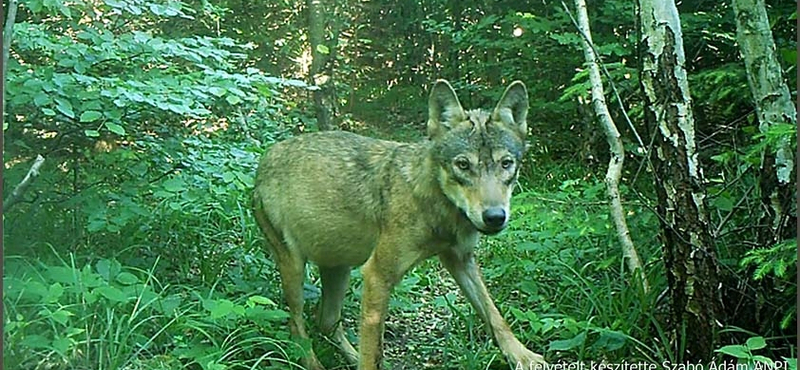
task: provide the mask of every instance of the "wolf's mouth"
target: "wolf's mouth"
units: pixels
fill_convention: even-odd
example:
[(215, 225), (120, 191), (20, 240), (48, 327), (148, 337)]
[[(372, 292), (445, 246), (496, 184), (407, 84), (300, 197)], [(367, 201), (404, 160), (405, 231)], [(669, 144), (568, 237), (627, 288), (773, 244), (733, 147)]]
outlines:
[(501, 232), (505, 228), (505, 224), (499, 227), (495, 227), (495, 228), (484, 225), (485, 226), (480, 226), (473, 222), (471, 218), (469, 217), (467, 212), (463, 208), (457, 207), (462, 217), (466, 220), (479, 232), (485, 235), (495, 235)]
[(476, 227), (477, 230), (483, 234), (488, 235), (495, 235), (501, 232), (504, 228), (505, 227), (495, 228), (480, 228)]

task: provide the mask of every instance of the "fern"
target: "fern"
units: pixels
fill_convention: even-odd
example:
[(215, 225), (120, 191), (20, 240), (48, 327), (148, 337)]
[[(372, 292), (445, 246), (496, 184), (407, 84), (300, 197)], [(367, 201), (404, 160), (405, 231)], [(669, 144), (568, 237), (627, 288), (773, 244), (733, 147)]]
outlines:
[[(796, 274), (797, 252), (797, 243), (796, 239), (789, 239), (776, 244), (768, 248), (761, 248), (748, 251), (739, 264), (743, 267), (755, 266), (755, 270), (752, 277), (757, 280), (763, 279), (769, 275), (773, 275), (775, 278), (784, 282), (787, 288), (783, 291), (785, 295), (793, 297), (796, 296), (796, 286), (794, 283), (794, 277)], [(796, 316), (796, 304), (792, 304), (785, 311), (780, 323), (780, 327), (784, 329), (788, 328), (792, 321)]]
[(742, 267), (756, 266), (753, 277), (757, 280), (761, 280), (766, 276), (771, 273), (776, 277), (780, 279), (786, 278), (787, 266), (795, 266), (797, 259), (797, 243), (796, 239), (790, 239), (779, 243), (769, 248), (757, 249), (748, 251), (740, 263)]

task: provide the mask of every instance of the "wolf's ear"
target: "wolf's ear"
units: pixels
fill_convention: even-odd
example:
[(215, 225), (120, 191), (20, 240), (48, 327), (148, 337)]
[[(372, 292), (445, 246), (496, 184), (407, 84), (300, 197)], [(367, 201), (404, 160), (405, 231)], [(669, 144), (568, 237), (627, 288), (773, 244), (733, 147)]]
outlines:
[(435, 82), (431, 91), (429, 99), (429, 115), (427, 125), (427, 129), (429, 137), (434, 138), (443, 134), (452, 128), (452, 124), (466, 120), (466, 115), (451, 85), (446, 80), (440, 79)]
[(524, 84), (520, 81), (513, 81), (507, 88), (492, 114), (492, 121), (501, 122), (514, 131), (523, 139), (527, 136), (527, 124), (526, 119), (529, 106), (527, 90)]

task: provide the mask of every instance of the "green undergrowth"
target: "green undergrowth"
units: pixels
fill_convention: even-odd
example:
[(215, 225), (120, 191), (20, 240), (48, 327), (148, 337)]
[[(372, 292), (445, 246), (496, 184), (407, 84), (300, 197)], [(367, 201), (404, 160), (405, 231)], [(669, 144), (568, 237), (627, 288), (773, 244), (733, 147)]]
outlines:
[[(71, 249), (58, 246), (58, 229), (45, 223), (49, 217), (44, 212), (28, 216), (54, 230), (44, 233), (9, 228), (4, 270), (4, 367), (31, 369), (294, 369), (308, 343), (294, 343), (289, 336), (286, 313), (274, 264), (266, 254), (247, 199), (260, 149), (250, 144), (221, 144), (217, 138), (200, 136), (159, 146), (142, 143), (143, 148), (163, 153), (171, 161), (143, 160), (132, 150), (116, 184), (99, 185), (95, 193), (85, 195), (78, 219), (83, 225), (81, 242)], [(574, 167), (553, 165), (554, 172), (526, 174), (512, 204), (512, 219), (507, 230), (497, 236), (483, 238), (476, 255), (494, 300), (521, 342), (551, 362), (591, 361), (664, 363), (681, 361), (665, 325), (669, 303), (660, 298), (666, 287), (660, 257), (659, 224), (645, 199), (622, 187), (626, 215), (631, 234), (643, 262), (650, 289), (645, 291), (638, 280), (626, 270), (606, 201), (604, 183)], [(387, 369), (508, 369), (508, 363), (486, 333), (484, 325), (435, 258), (414, 267), (392, 293), (385, 337)], [(749, 253), (735, 269), (753, 268), (755, 279), (789, 277), (796, 241)], [(717, 358), (744, 361), (783, 360), (770, 351), (787, 339), (743, 331), (717, 353)], [(326, 367), (343, 369), (345, 362), (331, 343), (320, 335), (313, 319), (319, 296), (319, 279), (315, 268), (308, 268), (306, 318), (316, 353)], [(348, 337), (356, 344), (362, 280), (356, 269), (342, 315)], [(785, 315), (776, 319), (791, 323), (794, 306), (785, 305)], [(140, 173), (166, 173), (159, 178), (141, 178)], [(756, 338), (763, 335), (769, 347), (761, 348)], [(176, 168), (174, 163), (192, 163)], [(797, 288), (785, 283), (787, 291)]]
[(172, 285), (158, 279), (154, 274), (156, 265), (146, 270), (124, 266), (115, 259), (82, 260), (72, 255), (54, 258), (54, 263), (30, 262), (17, 256), (6, 256), (4, 286), (4, 367), (19, 369), (171, 369), (193, 368), (207, 370), (262, 368), (267, 369), (283, 369), (291, 367), (302, 348), (289, 340), (287, 332), (282, 329), (288, 314), (272, 299), (259, 295), (231, 294), (215, 287)]
[[(643, 261), (651, 289), (645, 293), (639, 281), (626, 271), (613, 225), (609, 218), (603, 183), (589, 180), (563, 181), (554, 191), (524, 191), (514, 197), (512, 220), (508, 229), (496, 237), (485, 237), (477, 253), (487, 284), (499, 307), (517, 335), (530, 349), (543, 354), (550, 362), (601, 360), (605, 361), (636, 360), (660, 363), (674, 358), (674, 354), (664, 351), (662, 342), (668, 340), (659, 324), (661, 312), (655, 301), (667, 282), (652, 273), (658, 260), (657, 221), (638, 201), (627, 202), (628, 222)], [(447, 336), (439, 343), (450, 350), (423, 346), (418, 350), (429, 351), (419, 357), (447, 356), (436, 361), (451, 369), (508, 368), (502, 355), (485, 332), (483, 324), (453, 285), (448, 285), (438, 263), (431, 261), (413, 270), (404, 281), (417, 285), (416, 291), (434, 292), (426, 298), (431, 311), (440, 313), (441, 317), (431, 318), (432, 325)], [(407, 294), (410, 288), (396, 289), (401, 300), (409, 296), (419, 300), (423, 294)], [(406, 304), (410, 310), (420, 310), (420, 303), (409, 300)], [(404, 309), (396, 307), (395, 312), (402, 315)]]

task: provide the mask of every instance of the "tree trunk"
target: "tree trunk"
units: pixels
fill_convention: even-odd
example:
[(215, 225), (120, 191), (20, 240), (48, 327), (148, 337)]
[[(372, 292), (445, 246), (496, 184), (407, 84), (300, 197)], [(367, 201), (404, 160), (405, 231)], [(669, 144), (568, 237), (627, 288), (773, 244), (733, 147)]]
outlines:
[(322, 131), (334, 129), (333, 116), (335, 110), (335, 97), (333, 76), (331, 64), (334, 46), (325, 41), (326, 18), (322, 15), (326, 13), (332, 17), (322, 0), (307, 0), (308, 22), (308, 36), (311, 49), (312, 61), (310, 69), (310, 82), (319, 88), (312, 92), (315, 106), (318, 128)]
[(595, 56), (585, 1), (581, 0), (574, 0), (577, 13), (577, 22), (583, 46), (585, 59), (588, 67), (591, 86), (592, 101), (595, 113), (602, 126), (609, 144), (610, 159), (605, 181), (610, 202), (610, 209), (617, 231), (617, 235), (621, 245), (623, 256), (631, 273), (638, 276), (644, 291), (649, 291), (649, 286), (638, 253), (632, 241), (625, 217), (618, 185), (621, 177), (625, 154), (620, 134), (610, 115), (605, 99), (600, 70)]
[[(796, 125), (796, 108), (790, 97), (789, 90), (783, 78), (783, 72), (776, 56), (776, 49), (763, 0), (733, 0), (735, 14), (739, 49), (746, 68), (748, 81), (754, 101), (759, 122), (759, 128), (762, 133), (768, 131), (770, 127), (779, 124)], [(770, 226), (759, 241), (768, 245), (774, 244), (787, 237), (781, 235), (785, 225), (789, 220), (788, 214), (791, 210), (791, 204), (793, 200), (792, 171), (794, 166), (789, 137), (784, 137), (775, 148), (774, 157), (770, 155), (762, 165), (760, 186), (764, 205), (763, 209), (767, 210), (764, 221)]]
[(658, 202), (657, 211), (661, 224), (664, 259), (671, 302), (670, 327), (675, 336), (674, 351), (685, 361), (707, 363), (715, 347), (716, 329), (721, 312), (721, 298), (719, 294), (717, 261), (711, 236), (705, 202), (704, 182), (695, 142), (695, 128), (687, 77), (681, 27), (677, 9), (673, 0), (639, 0), (642, 53), (641, 82), (645, 98), (645, 119), (656, 126), (655, 152), (654, 161)]
[(2, 56), (3, 60), (2, 73), (3, 84), (2, 101), (2, 112), (3, 122), (6, 122), (5, 117), (8, 116), (6, 109), (6, 94), (7, 74), (8, 64), (10, 57), (10, 48), (13, 37), (13, 33), (17, 9), (17, 0), (9, 0), (8, 6), (6, 9), (7, 13), (7, 17), (3, 33), (3, 45)]

